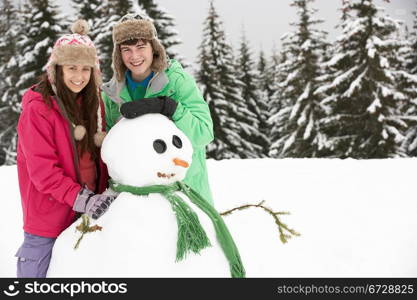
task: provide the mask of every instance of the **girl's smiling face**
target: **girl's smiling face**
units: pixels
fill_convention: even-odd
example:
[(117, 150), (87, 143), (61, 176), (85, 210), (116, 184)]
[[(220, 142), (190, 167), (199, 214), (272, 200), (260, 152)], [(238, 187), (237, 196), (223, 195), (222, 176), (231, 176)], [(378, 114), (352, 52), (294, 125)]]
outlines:
[(92, 70), (91, 66), (79, 65), (62, 65), (63, 75), (63, 79), (65, 84), (71, 91), (75, 93), (79, 93), (88, 83), (90, 79)]

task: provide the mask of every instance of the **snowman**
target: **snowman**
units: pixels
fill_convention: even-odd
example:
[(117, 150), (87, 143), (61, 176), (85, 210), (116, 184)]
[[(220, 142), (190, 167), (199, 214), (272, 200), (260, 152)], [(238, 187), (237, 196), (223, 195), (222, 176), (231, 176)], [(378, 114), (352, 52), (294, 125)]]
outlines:
[(238, 250), (225, 224), (214, 208), (183, 182), (192, 158), (192, 147), (188, 138), (166, 117), (160, 114), (149, 114), (133, 119), (122, 119), (109, 131), (102, 145), (102, 158), (107, 165), (111, 179), (109, 193), (119, 193), (107, 212), (97, 220), (89, 220), (92, 227), (100, 228), (100, 230), (85, 234), (75, 250), (74, 246), (81, 235), (76, 229), (82, 221), (82, 217), (64, 231), (56, 240), (47, 277), (243, 277), (245, 273)]

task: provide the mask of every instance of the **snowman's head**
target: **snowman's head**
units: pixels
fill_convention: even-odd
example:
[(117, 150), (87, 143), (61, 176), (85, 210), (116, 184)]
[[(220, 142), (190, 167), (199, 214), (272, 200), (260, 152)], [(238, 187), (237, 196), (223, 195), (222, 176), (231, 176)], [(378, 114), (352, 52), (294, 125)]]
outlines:
[(138, 187), (157, 184), (162, 185), (168, 184), (184, 179), (192, 159), (192, 146), (188, 138), (166, 117), (160, 114), (148, 114), (132, 119), (121, 119), (108, 133), (103, 142), (101, 150), (102, 159), (107, 165), (110, 177), (118, 183), (128, 185), (138, 186)]

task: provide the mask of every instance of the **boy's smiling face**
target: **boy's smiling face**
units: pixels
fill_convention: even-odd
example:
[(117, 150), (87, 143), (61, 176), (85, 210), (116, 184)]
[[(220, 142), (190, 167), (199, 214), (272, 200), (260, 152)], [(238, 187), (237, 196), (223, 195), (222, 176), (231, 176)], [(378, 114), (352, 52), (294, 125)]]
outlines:
[(153, 60), (153, 50), (150, 42), (145, 40), (137, 40), (136, 44), (129, 45), (129, 43), (119, 45), (123, 62), (127, 68), (131, 71), (133, 80), (138, 82), (143, 81), (146, 77), (150, 75), (151, 71), (151, 67)]

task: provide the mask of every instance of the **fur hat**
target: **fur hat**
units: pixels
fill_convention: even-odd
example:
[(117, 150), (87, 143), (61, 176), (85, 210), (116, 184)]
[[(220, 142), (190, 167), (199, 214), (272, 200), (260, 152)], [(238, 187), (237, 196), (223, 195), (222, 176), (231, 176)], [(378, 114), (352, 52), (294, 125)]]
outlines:
[(148, 18), (140, 14), (127, 14), (121, 18), (119, 22), (114, 25), (113, 30), (113, 41), (114, 45), (113, 50), (113, 63), (112, 65), (117, 81), (123, 81), (125, 73), (127, 69), (122, 60), (119, 45), (124, 42), (133, 39), (143, 39), (150, 42), (154, 53), (153, 58), (153, 62), (151, 66), (152, 71), (157, 72), (163, 72), (168, 66), (166, 53), (165, 49), (157, 37), (157, 33), (153, 22)]
[(97, 88), (101, 85), (101, 74), (99, 66), (99, 61), (95, 47), (92, 41), (87, 35), (89, 28), (88, 23), (84, 20), (77, 20), (71, 27), (72, 34), (68, 34), (63, 36), (56, 41), (46, 67), (49, 81), (55, 93), (56, 93), (56, 65), (77, 64), (90, 66), (94, 69)]
[[(76, 64), (89, 66), (93, 68), (94, 76), (96, 82), (98, 97), (98, 99), (101, 99), (99, 89), (102, 83), (98, 57), (95, 46), (91, 40), (87, 35), (89, 28), (88, 23), (84, 20), (77, 20), (71, 27), (72, 34), (67, 34), (58, 39), (55, 43), (50, 57), (46, 66), (48, 79), (55, 94), (57, 94), (56, 85), (56, 65), (71, 65)], [(94, 137), (95, 144), (100, 147), (105, 134), (102, 127), (101, 104), (98, 105), (97, 120), (97, 132)], [(87, 132), (84, 126), (72, 124), (74, 129), (74, 136), (76, 140), (82, 140)]]

